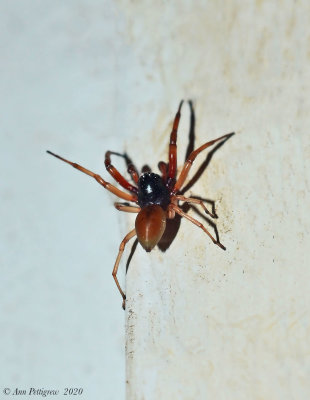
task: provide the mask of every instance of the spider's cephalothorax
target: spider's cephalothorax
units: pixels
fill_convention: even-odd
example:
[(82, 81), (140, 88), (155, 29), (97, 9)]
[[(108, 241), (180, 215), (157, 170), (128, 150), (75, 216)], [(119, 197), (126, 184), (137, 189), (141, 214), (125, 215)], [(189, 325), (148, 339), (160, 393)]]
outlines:
[(146, 206), (155, 204), (159, 205), (164, 209), (166, 209), (170, 202), (170, 193), (163, 180), (162, 177), (157, 174), (150, 172), (146, 172), (141, 175), (138, 182), (138, 205), (142, 208)]
[(166, 218), (174, 218), (176, 213), (189, 220), (204, 231), (211, 239), (218, 246), (225, 250), (225, 248), (220, 242), (216, 231), (216, 238), (205, 228), (203, 224), (184, 212), (178, 205), (179, 201), (200, 205), (205, 212), (214, 219), (216, 215), (208, 211), (202, 200), (195, 198), (189, 198), (179, 194), (188, 175), (190, 169), (195, 159), (200, 152), (217, 142), (227, 140), (233, 133), (224, 135), (214, 140), (209, 141), (190, 153), (177, 178), (177, 133), (180, 117), (180, 112), (183, 101), (181, 101), (180, 105), (175, 117), (172, 130), (170, 135), (168, 163), (161, 161), (158, 165), (161, 172), (162, 176), (150, 172), (144, 173), (139, 177), (138, 171), (133, 164), (128, 163), (128, 171), (135, 185), (131, 184), (111, 163), (111, 154), (119, 155), (119, 153), (106, 152), (105, 161), (105, 165), (107, 170), (112, 176), (127, 192), (126, 192), (107, 182), (99, 175), (77, 164), (63, 158), (49, 151), (48, 153), (69, 164), (75, 168), (92, 177), (105, 188), (123, 200), (135, 203), (134, 205), (130, 205), (121, 203), (115, 203), (115, 207), (120, 211), (138, 213), (135, 224), (135, 228), (127, 234), (121, 243), (112, 274), (116, 284), (123, 299), (123, 306), (124, 310), (126, 297), (120, 286), (117, 277), (117, 273), (121, 257), (127, 242), (136, 235), (140, 243), (146, 251), (150, 251), (154, 248), (161, 238), (166, 228)]

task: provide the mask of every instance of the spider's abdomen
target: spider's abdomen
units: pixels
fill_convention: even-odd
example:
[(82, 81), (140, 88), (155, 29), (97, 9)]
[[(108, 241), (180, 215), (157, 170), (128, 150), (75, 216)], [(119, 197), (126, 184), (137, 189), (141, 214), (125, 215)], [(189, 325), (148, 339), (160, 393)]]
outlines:
[(166, 226), (166, 213), (161, 206), (157, 205), (149, 205), (141, 209), (136, 218), (135, 226), (137, 237), (140, 243), (145, 250), (149, 252), (153, 249), (160, 240), (165, 230)]
[(141, 208), (145, 207), (149, 205), (160, 205), (165, 210), (170, 202), (170, 193), (163, 180), (158, 174), (148, 172), (141, 175), (139, 179), (138, 186), (138, 203)]

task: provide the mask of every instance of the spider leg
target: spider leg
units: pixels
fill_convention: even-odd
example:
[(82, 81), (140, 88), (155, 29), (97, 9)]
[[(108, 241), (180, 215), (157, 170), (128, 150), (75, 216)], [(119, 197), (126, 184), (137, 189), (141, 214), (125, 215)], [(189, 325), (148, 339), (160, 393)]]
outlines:
[(73, 167), (86, 174), (94, 178), (100, 184), (109, 191), (116, 195), (117, 196), (125, 200), (135, 202), (137, 201), (137, 196), (133, 194), (126, 193), (117, 188), (108, 182), (107, 182), (99, 175), (85, 168), (78, 164), (72, 162), (60, 156), (55, 154), (50, 151), (46, 152), (61, 160), (69, 164)]
[(158, 167), (160, 171), (162, 174), (162, 178), (165, 183), (167, 179), (167, 175), (168, 167), (167, 163), (166, 163), (162, 161), (161, 160), (158, 164)]
[[(134, 186), (129, 183), (118, 171), (111, 163), (111, 154), (114, 154), (110, 151), (107, 151), (105, 155), (105, 166), (107, 170), (110, 174), (122, 187), (131, 192), (136, 194), (138, 193), (138, 189)], [(133, 170), (132, 168), (131, 171)]]
[(211, 217), (213, 218), (217, 218), (217, 216), (218, 215), (214, 214), (207, 209), (202, 200), (194, 198), (188, 198), (184, 196), (180, 195), (177, 195), (172, 197), (178, 200), (178, 201), (182, 201), (188, 203), (192, 203), (197, 204), (201, 206), (205, 212), (207, 214)]
[(218, 245), (218, 246), (224, 250), (226, 250), (226, 248), (217, 240), (216, 240), (204, 226), (204, 225), (189, 215), (182, 211), (179, 207), (174, 204), (171, 203), (169, 206), (171, 208), (177, 213), (183, 217), (184, 217), (196, 225), (200, 228), (210, 237), (214, 244)]
[(110, 155), (114, 155), (122, 157), (125, 161), (127, 166), (127, 171), (131, 176), (131, 177), (136, 184), (138, 184), (139, 176), (139, 174), (136, 168), (132, 162), (129, 156), (125, 153), (121, 154), (121, 153), (109, 151)]
[(136, 230), (134, 229), (131, 231), (125, 236), (120, 245), (118, 254), (115, 263), (112, 273), (112, 275), (114, 279), (120, 293), (123, 299), (122, 307), (125, 311), (125, 305), (126, 297), (122, 289), (121, 288), (116, 275), (117, 275), (119, 265), (122, 254), (123, 254), (126, 243), (133, 237), (136, 235)]
[(133, 180), (137, 185), (139, 180), (139, 175), (137, 170), (135, 166), (132, 163), (128, 165), (128, 167), (127, 171), (131, 176)]
[(230, 133), (225, 135), (224, 135), (214, 140), (212, 140), (204, 144), (197, 149), (191, 152), (185, 163), (181, 172), (173, 188), (172, 193), (173, 194), (177, 193), (179, 191), (183, 184), (195, 159), (200, 152), (217, 142), (224, 139), (227, 139), (235, 133)]
[(177, 133), (180, 119), (181, 115), (181, 108), (183, 103), (183, 99), (179, 105), (179, 107), (175, 117), (172, 130), (170, 135), (169, 152), (169, 156), (168, 177), (168, 184), (176, 177), (177, 163), (177, 144), (176, 146), (177, 138)]
[(139, 213), (141, 209), (140, 207), (135, 206), (127, 205), (120, 203), (117, 202), (113, 204), (117, 210), (126, 212), (131, 213)]

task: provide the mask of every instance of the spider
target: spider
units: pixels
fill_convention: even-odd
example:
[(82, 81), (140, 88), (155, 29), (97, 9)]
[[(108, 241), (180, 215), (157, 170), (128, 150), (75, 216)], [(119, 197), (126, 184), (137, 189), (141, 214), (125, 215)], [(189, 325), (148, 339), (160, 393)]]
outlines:
[(126, 296), (117, 279), (117, 274), (120, 262), (125, 246), (129, 240), (135, 236), (144, 249), (149, 252), (158, 244), (166, 228), (166, 220), (175, 218), (176, 213), (187, 219), (204, 231), (214, 243), (224, 250), (226, 249), (199, 221), (188, 215), (178, 206), (178, 202), (197, 204), (212, 218), (216, 218), (216, 215), (208, 211), (202, 200), (181, 195), (180, 191), (187, 177), (191, 167), (198, 154), (216, 142), (227, 139), (235, 133), (226, 134), (214, 140), (209, 141), (190, 153), (184, 164), (180, 173), (177, 178), (177, 133), (181, 115), (182, 101), (175, 116), (169, 143), (169, 158), (168, 163), (161, 161), (157, 164), (162, 176), (152, 172), (146, 172), (139, 174), (136, 168), (131, 162), (128, 166), (128, 171), (135, 185), (131, 184), (111, 163), (111, 154), (117, 154), (107, 150), (105, 157), (105, 167), (112, 177), (124, 188), (126, 192), (107, 182), (99, 175), (50, 151), (46, 152), (69, 164), (80, 171), (92, 177), (107, 190), (124, 200), (135, 203), (135, 205), (130, 205), (117, 202), (113, 204), (117, 210), (137, 214), (135, 222), (135, 228), (128, 233), (121, 242), (113, 270), (112, 275), (123, 300), (122, 306), (125, 310)]

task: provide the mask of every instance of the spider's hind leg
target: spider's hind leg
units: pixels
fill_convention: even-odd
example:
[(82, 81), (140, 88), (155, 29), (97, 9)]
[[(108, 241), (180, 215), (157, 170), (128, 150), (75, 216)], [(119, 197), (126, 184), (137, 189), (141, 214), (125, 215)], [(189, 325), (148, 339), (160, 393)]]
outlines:
[(171, 203), (169, 207), (173, 209), (176, 213), (183, 217), (184, 217), (193, 223), (200, 228), (210, 237), (214, 244), (218, 245), (218, 246), (224, 250), (226, 250), (225, 246), (221, 244), (219, 240), (215, 239), (211, 234), (205, 227), (205, 226), (194, 218), (187, 214), (177, 206), (176, 205)]
[(211, 212), (207, 209), (202, 200), (194, 198), (188, 198), (182, 195), (177, 195), (172, 197), (178, 200), (178, 201), (182, 201), (186, 203), (191, 203), (200, 205), (203, 209), (206, 214), (213, 218), (218, 218), (218, 217), (215, 212)]
[(121, 258), (125, 248), (125, 246), (130, 239), (136, 235), (136, 230), (134, 229), (131, 231), (125, 236), (120, 245), (118, 254), (115, 263), (112, 273), (112, 275), (114, 279), (120, 293), (123, 299), (122, 308), (125, 310), (126, 295), (125, 294), (121, 288), (117, 278), (117, 274), (120, 261)]

